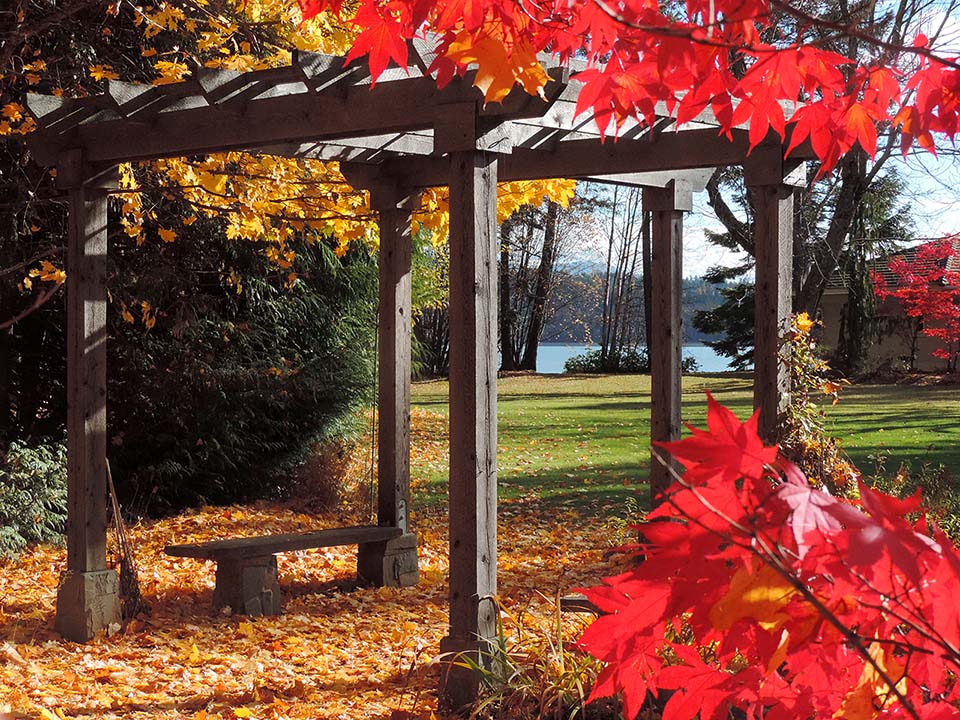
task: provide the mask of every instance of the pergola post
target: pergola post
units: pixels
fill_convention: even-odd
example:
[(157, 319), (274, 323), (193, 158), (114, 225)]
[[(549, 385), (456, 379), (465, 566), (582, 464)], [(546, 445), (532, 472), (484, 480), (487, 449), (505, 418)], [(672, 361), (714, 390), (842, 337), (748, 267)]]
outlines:
[(378, 399), (379, 416), (378, 437), (378, 477), (377, 510), (378, 525), (401, 528), (404, 534), (398, 538), (384, 542), (360, 544), (358, 554), (358, 575), (378, 586), (404, 587), (418, 583), (417, 536), (409, 532), (410, 470), (410, 410), (412, 307), (411, 296), (411, 215), (414, 198), (393, 184), (371, 184), (370, 189), (371, 205), (379, 214), (380, 245), (379, 262)]
[[(648, 334), (651, 381), (651, 442), (679, 440), (681, 432), (681, 372), (682, 350), (681, 310), (682, 298), (682, 248), (683, 212), (692, 209), (692, 192), (677, 182), (670, 182), (666, 188), (643, 188), (643, 210), (652, 214), (651, 278), (652, 284), (651, 328)], [(671, 481), (670, 469), (652, 457), (649, 479), (651, 506), (654, 506)], [(677, 468), (676, 462), (663, 449), (656, 449), (658, 453), (669, 458), (670, 467)]]
[(454, 656), (442, 669), (441, 696), (444, 707), (458, 711), (474, 701), (480, 684), (476, 673), (461, 665), (464, 654), (481, 664), (491, 663), (498, 613), (495, 597), (497, 585), (497, 266), (498, 248), (496, 204), (497, 180), (497, 155), (475, 150), (450, 152), (450, 426), (450, 571), (450, 624), (448, 636), (441, 641), (441, 651), (462, 657), (459, 663)]
[(107, 298), (106, 284), (107, 230), (107, 189), (116, 186), (115, 167), (104, 173), (94, 173), (85, 168), (81, 151), (64, 152), (58, 165), (57, 184), (68, 192), (69, 204), (67, 279), (67, 386), (68, 486), (67, 567), (58, 591), (55, 626), (60, 635), (82, 643), (121, 619), (118, 576), (114, 569), (107, 569), (106, 546), (107, 521), (106, 498), (106, 320)]
[(793, 239), (794, 217), (794, 178), (785, 178), (782, 165), (782, 150), (779, 144), (769, 147), (766, 153), (759, 153), (743, 166), (754, 214), (755, 283), (754, 368), (754, 404), (759, 410), (759, 432), (764, 441), (771, 444), (778, 441), (780, 422), (789, 404), (790, 380), (789, 367), (781, 351), (781, 341), (788, 330), (792, 308)]

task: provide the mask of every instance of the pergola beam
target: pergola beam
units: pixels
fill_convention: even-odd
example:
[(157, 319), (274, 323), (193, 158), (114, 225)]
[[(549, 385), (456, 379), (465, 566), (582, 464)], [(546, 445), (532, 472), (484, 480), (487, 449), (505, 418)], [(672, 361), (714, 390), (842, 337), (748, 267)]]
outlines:
[[(498, 174), (501, 181), (529, 180), (559, 177), (579, 179), (601, 176), (642, 173), (666, 173), (744, 163), (748, 156), (749, 140), (745, 131), (733, 131), (731, 141), (712, 129), (666, 132), (648, 141), (625, 142), (590, 140), (576, 140), (560, 142), (548, 152), (514, 147), (512, 153), (501, 158)], [(388, 160), (383, 171), (409, 187), (431, 187), (445, 184), (447, 180), (446, 161), (435, 157), (412, 157)], [(809, 148), (801, 146), (791, 156), (802, 160), (808, 156)], [(783, 152), (778, 139), (771, 147)]]

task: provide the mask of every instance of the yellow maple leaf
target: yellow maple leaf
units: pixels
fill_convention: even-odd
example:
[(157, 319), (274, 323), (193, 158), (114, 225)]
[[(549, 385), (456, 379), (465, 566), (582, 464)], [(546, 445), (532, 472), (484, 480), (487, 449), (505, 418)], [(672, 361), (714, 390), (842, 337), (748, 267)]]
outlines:
[(30, 277), (39, 277), (42, 281), (55, 282), (58, 284), (63, 284), (67, 276), (65, 271), (57, 267), (48, 261), (43, 260), (40, 268), (34, 268), (29, 271)]
[(164, 243), (170, 243), (174, 242), (177, 236), (176, 232), (172, 230), (165, 228), (161, 227), (158, 231), (159, 236)]
[(247, 708), (234, 708), (233, 712), (236, 718), (249, 718), (253, 717), (252, 711)]
[(182, 81), (185, 77), (191, 74), (189, 67), (184, 63), (172, 61), (167, 61), (159, 60), (154, 65), (159, 77), (153, 81), (153, 85), (161, 85), (174, 83)]
[(795, 325), (798, 331), (804, 334), (808, 334), (815, 324), (814, 322), (805, 311), (796, 316), (795, 321)]
[(195, 665), (199, 663), (201, 658), (199, 650), (196, 644), (192, 644), (188, 659), (189, 663)]
[(209, 172), (201, 172), (197, 178), (198, 183), (207, 191), (218, 195), (223, 195), (226, 189), (227, 179), (226, 175), (218, 174), (215, 175)]
[(498, 102), (504, 99), (518, 81), (529, 94), (540, 94), (550, 78), (537, 59), (532, 46), (524, 41), (505, 42), (495, 32), (487, 31), (478, 39), (472, 34), (463, 30), (449, 47), (446, 54), (449, 58), (462, 65), (476, 64), (478, 69), (473, 84), (482, 91), (486, 102)]
[[(848, 720), (873, 720), (878, 714), (876, 708), (883, 708), (895, 701), (895, 696), (876, 668), (870, 662), (865, 662), (859, 679), (856, 685), (847, 695), (833, 717)], [(869, 655), (875, 662), (877, 667), (885, 672), (887, 676), (897, 680), (896, 688), (902, 693), (907, 692), (907, 679), (904, 675), (904, 665), (892, 655), (891, 649), (874, 642), (868, 649)]]
[(781, 626), (788, 618), (782, 611), (796, 592), (795, 588), (773, 568), (764, 563), (752, 570), (744, 566), (737, 571), (731, 580), (730, 588), (724, 597), (711, 608), (708, 618), (717, 630), (727, 630), (737, 621), (744, 618), (753, 618), (766, 630), (772, 630)]
[(89, 71), (90, 77), (97, 81), (104, 80), (115, 80), (119, 79), (119, 75), (114, 71), (110, 65), (97, 64), (89, 67)]
[(22, 119), (24, 107), (17, 103), (9, 103), (3, 106), (2, 111), (3, 116), (12, 121), (18, 121)]

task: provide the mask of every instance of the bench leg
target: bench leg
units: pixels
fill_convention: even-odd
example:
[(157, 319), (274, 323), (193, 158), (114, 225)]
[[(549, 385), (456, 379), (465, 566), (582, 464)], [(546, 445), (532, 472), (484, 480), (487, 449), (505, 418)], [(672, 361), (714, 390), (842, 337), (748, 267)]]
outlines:
[(419, 580), (417, 552), (417, 535), (409, 533), (393, 539), (382, 542), (360, 544), (358, 548), (358, 575), (361, 579), (377, 586), (396, 587), (406, 587), (416, 585)]
[(218, 610), (228, 606), (234, 613), (253, 616), (281, 614), (281, 593), (278, 581), (277, 560), (275, 555), (240, 559), (225, 559), (218, 562), (216, 573), (216, 585), (214, 593), (214, 606)]

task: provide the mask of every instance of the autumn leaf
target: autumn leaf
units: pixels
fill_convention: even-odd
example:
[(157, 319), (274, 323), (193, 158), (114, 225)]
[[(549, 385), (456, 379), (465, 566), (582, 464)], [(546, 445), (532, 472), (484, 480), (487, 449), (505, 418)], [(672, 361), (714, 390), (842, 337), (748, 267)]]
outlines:
[(22, 119), (24, 110), (23, 106), (18, 103), (8, 103), (2, 107), (2, 115), (10, 121), (18, 121)]
[(42, 260), (39, 268), (32, 268), (28, 273), (30, 277), (38, 277), (41, 281), (54, 282), (59, 285), (66, 281), (67, 275), (65, 271), (57, 267), (47, 260)]
[(797, 592), (793, 585), (772, 567), (761, 563), (759, 567), (748, 568), (743, 566), (733, 575), (728, 592), (721, 600), (711, 608), (709, 615), (711, 621), (717, 630), (727, 630), (738, 621), (745, 618), (754, 619), (764, 630), (771, 631), (783, 625), (789, 618), (782, 611), (789, 601)]
[(171, 243), (175, 241), (177, 234), (175, 231), (166, 228), (160, 227), (158, 231), (159, 236), (164, 243)]
[(119, 75), (113, 71), (112, 67), (108, 65), (94, 65), (89, 67), (89, 73), (90, 77), (97, 81), (106, 80), (115, 80), (119, 79)]
[(406, 67), (408, 55), (407, 44), (401, 33), (401, 24), (390, 13), (389, 7), (372, 6), (363, 3), (354, 18), (354, 23), (364, 28), (355, 41), (344, 62), (348, 64), (357, 58), (367, 55), (371, 74), (374, 82), (381, 76), (391, 59), (401, 67)]
[(485, 34), (476, 40), (472, 34), (463, 32), (447, 48), (445, 56), (461, 67), (476, 63), (477, 68), (474, 85), (482, 91), (486, 102), (501, 102), (518, 82), (529, 94), (542, 94), (549, 77), (538, 60), (532, 46), (524, 42), (519, 42), (508, 45), (493, 34)]

